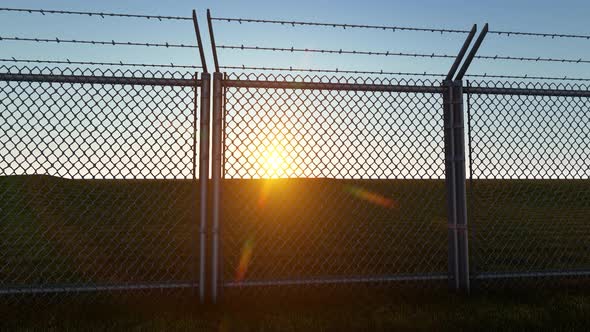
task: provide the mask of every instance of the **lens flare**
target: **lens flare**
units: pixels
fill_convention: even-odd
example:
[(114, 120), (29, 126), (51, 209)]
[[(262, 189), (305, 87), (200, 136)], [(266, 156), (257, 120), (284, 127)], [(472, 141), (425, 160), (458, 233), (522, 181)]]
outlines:
[(357, 186), (348, 185), (350, 186), (346, 186), (346, 191), (358, 198), (372, 203), (386, 208), (391, 208), (395, 207), (395, 202), (391, 199), (384, 196), (367, 190)]
[(242, 248), (240, 259), (236, 271), (236, 276), (235, 280), (238, 282), (244, 280), (252, 255), (254, 246), (254, 242), (252, 238), (249, 238), (244, 244)]
[(260, 208), (264, 208), (265, 206), (270, 193), (272, 183), (271, 180), (266, 179), (261, 186), (260, 194), (258, 200), (258, 207)]

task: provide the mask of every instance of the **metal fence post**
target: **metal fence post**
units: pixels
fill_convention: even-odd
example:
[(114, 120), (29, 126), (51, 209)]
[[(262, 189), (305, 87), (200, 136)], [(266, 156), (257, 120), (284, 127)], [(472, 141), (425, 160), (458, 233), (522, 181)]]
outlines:
[(449, 244), (448, 242), (449, 276), (450, 287), (462, 291), (469, 292), (469, 267), (467, 223), (466, 192), (465, 157), (464, 123), (463, 108), (463, 97), (462, 82), (446, 80), (442, 83), (445, 88), (443, 94), (444, 129), (445, 149), (445, 181), (447, 193)]
[(206, 250), (207, 246), (207, 219), (208, 201), (207, 197), (208, 193), (209, 167), (209, 147), (210, 125), (210, 73), (202, 73), (200, 89), (201, 94), (200, 107), (200, 150), (199, 173), (200, 201), (200, 215), (199, 238), (200, 243), (199, 254), (199, 292), (200, 302), (204, 303), (206, 298), (207, 260)]
[(447, 202), (448, 226), (448, 264), (449, 286), (452, 289), (459, 289), (458, 278), (458, 266), (457, 264), (458, 258), (456, 230), (455, 202), (454, 175), (452, 159), (454, 152), (454, 148), (452, 131), (452, 114), (453, 85), (451, 80), (445, 80), (443, 83), (443, 107), (444, 129), (445, 161), (445, 182)]
[(222, 114), (223, 110), (222, 99), (222, 73), (216, 72), (213, 75), (213, 101), (212, 105), (213, 109), (212, 140), (212, 198), (212, 240), (211, 244), (212, 248), (211, 265), (211, 299), (214, 304), (217, 300), (220, 286), (220, 275), (219, 271), (220, 267), (219, 242), (220, 216), (220, 193), (222, 150), (221, 151), (222, 139)]
[(455, 145), (455, 156), (454, 160), (455, 164), (456, 196), (457, 226), (456, 230), (458, 243), (458, 250), (459, 286), (461, 290), (468, 293), (470, 288), (468, 240), (466, 186), (465, 153), (466, 149), (465, 144), (465, 134), (462, 80), (454, 82), (453, 92), (454, 110), (453, 122)]

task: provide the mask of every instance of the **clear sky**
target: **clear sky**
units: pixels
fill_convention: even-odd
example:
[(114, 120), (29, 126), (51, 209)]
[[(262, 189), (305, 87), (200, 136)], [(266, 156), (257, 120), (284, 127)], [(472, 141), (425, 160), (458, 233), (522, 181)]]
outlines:
[[(590, 1), (432, 1), (330, 1), (314, 0), (286, 1), (144, 1), (117, 0), (89, 1), (57, 0), (53, 1), (5, 0), (0, 3), (0, 7), (126, 13), (153, 15), (190, 16), (193, 8), (198, 11), (209, 67), (213, 69), (205, 13), (209, 7), (214, 17), (230, 17), (396, 26), (441, 28), (469, 30), (475, 22), (481, 28), (487, 21), (491, 30), (590, 35), (588, 20)], [(467, 35), (403, 31), (389, 31), (316, 27), (294, 27), (263, 24), (233, 23), (214, 21), (217, 44), (271, 47), (331, 49), (456, 55)], [(196, 44), (192, 21), (162, 21), (124, 18), (29, 14), (0, 11), (0, 36), (8, 37), (49, 38), (107, 41)], [(220, 65), (310, 68), (352, 70), (381, 70), (393, 72), (413, 72), (446, 73), (454, 59), (413, 58), (354, 55), (337, 55), (220, 50)], [(197, 49), (172, 49), (120, 46), (102, 46), (5, 41), (0, 41), (0, 58), (16, 58), (107, 62), (199, 64)], [(590, 60), (590, 39), (561, 39), (501, 36), (489, 34), (478, 54), (524, 57), (566, 58)], [(529, 75), (590, 78), (590, 64), (573, 64), (476, 60), (469, 71), (473, 74)], [(287, 137), (266, 136), (269, 143), (248, 145), (262, 150), (256, 161), (273, 165), (272, 147), (282, 138), (289, 145)], [(390, 138), (371, 142), (375, 146), (370, 149), (365, 146), (355, 147), (366, 156), (381, 156), (381, 141), (405, 140)], [(413, 151), (412, 158), (429, 157), (430, 149), (422, 150), (410, 142), (398, 151), (403, 157), (405, 149)], [(161, 137), (170, 137), (168, 131), (177, 133), (178, 129), (164, 120), (159, 128)], [(414, 125), (427, 123), (438, 116), (437, 110), (429, 107), (437, 102), (415, 107), (435, 112), (430, 120), (417, 121)], [(402, 107), (403, 100), (380, 107), (371, 106), (376, 110)], [(345, 112), (356, 112), (358, 121), (364, 119), (364, 110), (348, 107)], [(238, 145), (237, 153), (246, 148), (241, 139), (235, 139), (226, 146)], [(398, 163), (410, 167), (419, 166), (423, 161), (408, 160)], [(283, 162), (291, 165), (290, 158), (298, 155), (283, 146), (287, 157)], [(337, 170), (327, 160), (323, 171), (330, 172)], [(442, 159), (438, 159), (440, 168), (432, 172), (436, 176), (442, 176)], [(584, 114), (581, 104), (568, 115)], [(333, 124), (344, 128), (348, 125), (336, 117)], [(439, 149), (438, 156), (442, 158), (442, 140), (434, 143)], [(424, 176), (402, 170), (398, 175)], [(552, 144), (566, 139), (554, 134)], [(408, 125), (406, 132), (412, 133), (421, 130)], [(312, 159), (316, 152), (307, 150), (304, 155)], [(297, 176), (309, 176), (294, 170), (289, 170)], [(347, 135), (345, 139), (358, 140), (354, 135)], [(286, 100), (293, 107), (295, 98)], [(324, 137), (315, 132), (313, 139)], [(177, 111), (191, 111), (187, 106)], [(334, 116), (339, 117), (342, 112), (333, 112)], [(324, 153), (324, 159), (333, 155)], [(317, 143), (318, 148), (328, 146)], [(545, 151), (554, 152), (550, 146)], [(89, 129), (82, 126), (80, 132)], [(528, 127), (531, 133), (537, 129)], [(546, 125), (559, 129), (563, 127)]]
[[(119, 0), (85, 1), (62, 0), (46, 1), (20, 0), (5, 0), (0, 3), (2, 7), (33, 8), (188, 16), (193, 8), (197, 9), (205, 42), (209, 42), (206, 28), (205, 9), (210, 8), (215, 17), (233, 17), (317, 21), (325, 22), (468, 29), (476, 22), (481, 28), (488, 21), (491, 30), (506, 30), (590, 34), (588, 19), (590, 12), (590, 1), (462, 1), (458, 0), (436, 1), (387, 1), (381, 0), (347, 1), (302, 0), (296, 1), (184, 1), (141, 1)], [(337, 49), (456, 54), (466, 35), (413, 32), (362, 30), (347, 30), (317, 27), (288, 28), (275, 25), (244, 24), (215, 22), (215, 31), (218, 44)], [(149, 21), (142, 19), (98, 18), (62, 15), (36, 15), (0, 12), (0, 33), (5, 36), (159, 42), (194, 43), (195, 39), (191, 21)], [(285, 66), (319, 68), (444, 73), (450, 66), (452, 59), (423, 59), (353, 55), (342, 56), (295, 53), (242, 52), (227, 50), (219, 50), (221, 65)], [(82, 60), (198, 64), (198, 55), (195, 49), (157, 49), (153, 48), (43, 44), (5, 41), (0, 41), (0, 57)], [(590, 58), (590, 40), (561, 40), (545, 38), (507, 37), (488, 35), (479, 54), (484, 55), (507, 55), (537, 57)], [(590, 77), (590, 64), (530, 63), (476, 60), (469, 73), (545, 75), (550, 76)]]

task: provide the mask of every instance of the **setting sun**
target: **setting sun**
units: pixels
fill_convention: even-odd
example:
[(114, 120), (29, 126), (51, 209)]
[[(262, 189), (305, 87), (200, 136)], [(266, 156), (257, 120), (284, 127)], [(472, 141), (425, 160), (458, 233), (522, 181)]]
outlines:
[(283, 174), (286, 168), (284, 160), (281, 155), (275, 148), (266, 152), (263, 161), (263, 166), (265, 170), (266, 175), (273, 177), (277, 177)]

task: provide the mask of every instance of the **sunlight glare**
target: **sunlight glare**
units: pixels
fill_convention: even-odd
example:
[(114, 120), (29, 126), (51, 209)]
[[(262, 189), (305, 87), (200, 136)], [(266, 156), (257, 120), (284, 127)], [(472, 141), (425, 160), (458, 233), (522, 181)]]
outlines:
[(267, 175), (272, 178), (278, 177), (284, 173), (286, 167), (283, 159), (280, 153), (275, 149), (271, 149), (273, 150), (268, 151), (264, 159), (264, 167)]

